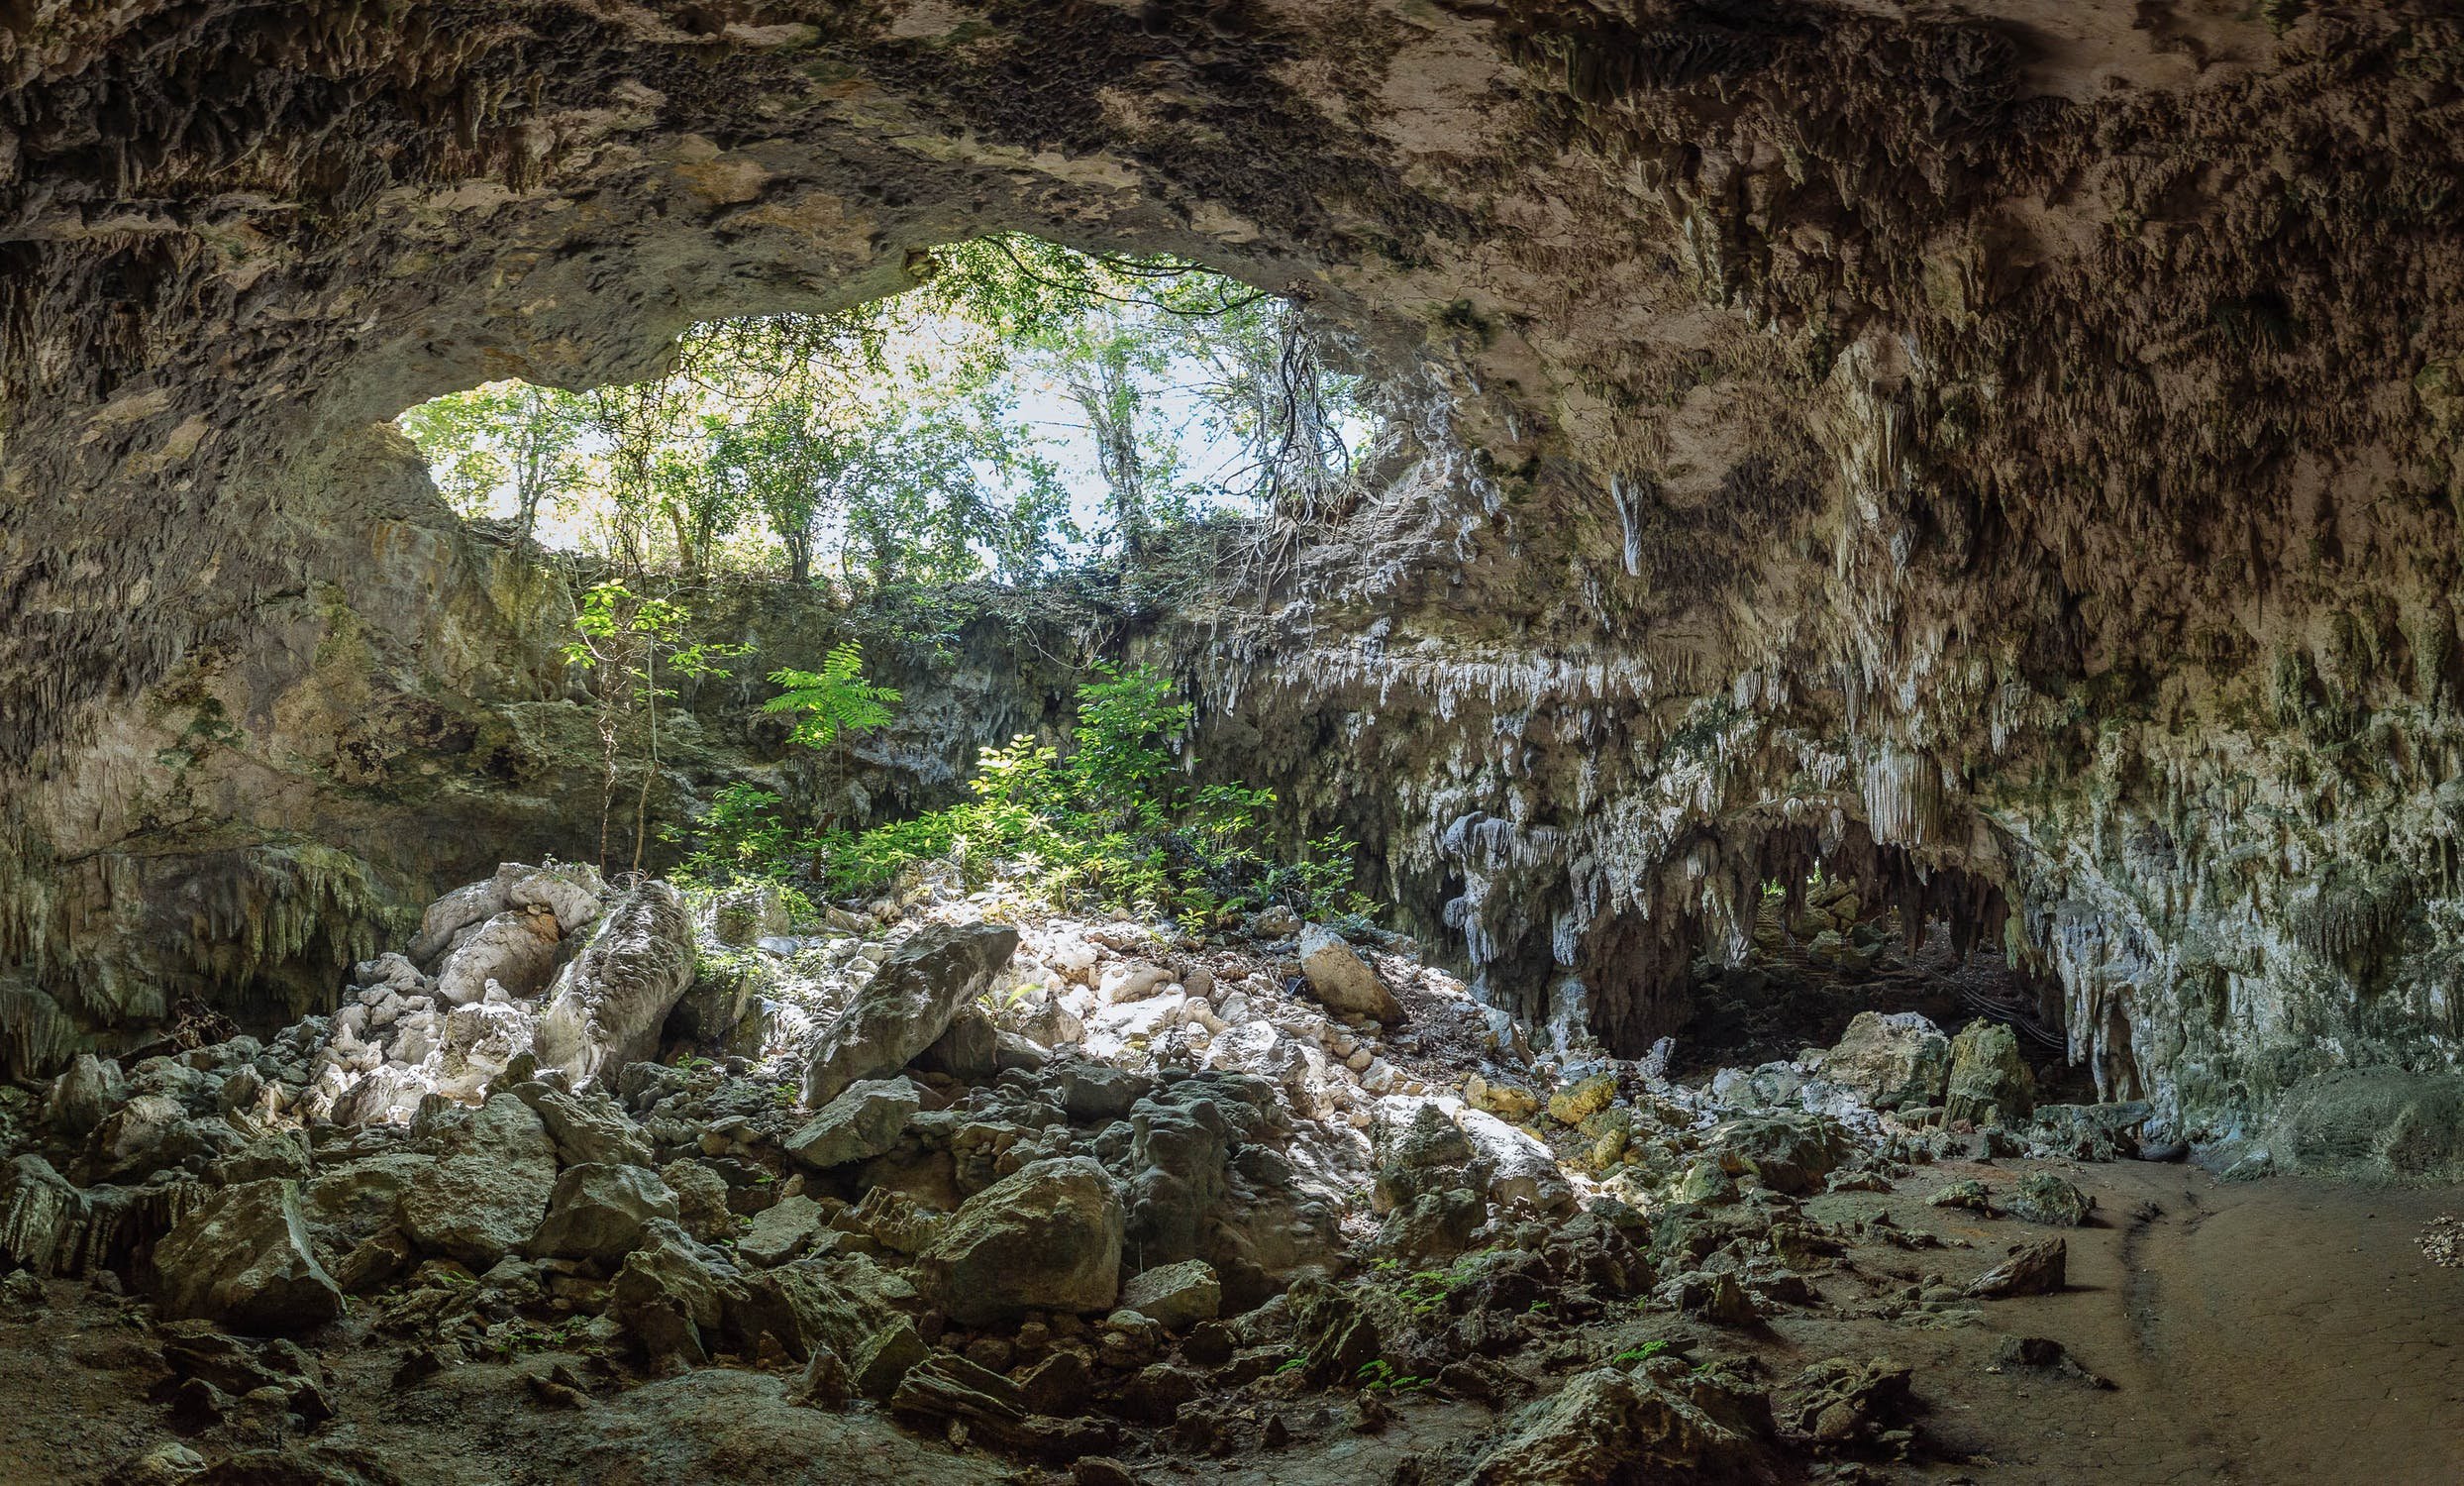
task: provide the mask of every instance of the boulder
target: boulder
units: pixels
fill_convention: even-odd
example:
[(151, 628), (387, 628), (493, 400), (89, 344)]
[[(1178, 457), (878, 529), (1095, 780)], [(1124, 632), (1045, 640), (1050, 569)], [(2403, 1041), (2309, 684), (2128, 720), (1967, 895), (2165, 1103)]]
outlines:
[(517, 864), (500, 865), (497, 879), (509, 906), (543, 908), (554, 915), (560, 935), (569, 935), (595, 922), (602, 914), (608, 888), (598, 869), (586, 864), (549, 864), (535, 868)]
[(1951, 1043), (1951, 1061), (1944, 1098), (1945, 1118), (1951, 1121), (1965, 1120), (1980, 1126), (2024, 1124), (2034, 1109), (2034, 1087), (2032, 1075), (2009, 1026), (1981, 1018), (1963, 1030)]
[(751, 1226), (740, 1234), (736, 1249), (741, 1260), (758, 1268), (768, 1268), (788, 1262), (804, 1252), (828, 1225), (829, 1211), (809, 1197), (798, 1195), (785, 1198), (753, 1217)]
[(611, 1287), (608, 1314), (628, 1336), (635, 1351), (656, 1370), (676, 1362), (691, 1366), (705, 1365), (718, 1338), (728, 1302), (742, 1294), (715, 1254), (692, 1240), (672, 1223), (654, 1221), (643, 1231), (641, 1243), (628, 1254)]
[(1871, 1442), (1878, 1435), (1903, 1422), (1916, 1409), (1911, 1390), (1912, 1368), (1885, 1357), (1862, 1363), (1835, 1356), (1810, 1365), (1796, 1379), (1788, 1412), (1795, 1430), (1810, 1438), (1832, 1446)]
[(397, 1221), (404, 1233), (425, 1250), (450, 1256), (480, 1272), (527, 1244), (545, 1215), (558, 1178), (553, 1147), (541, 1118), (512, 1094), (499, 1094), (477, 1111), (453, 1110), (428, 1131), (427, 1142), (437, 1162), (414, 1174), (398, 1199)]
[(490, 981), (499, 984), (506, 996), (524, 999), (536, 996), (547, 984), (555, 967), (560, 937), (554, 912), (526, 907), (495, 913), (451, 951), (439, 968), (437, 996), (446, 1003), (459, 1006), (484, 1001)]
[(892, 1149), (920, 1107), (920, 1094), (909, 1080), (899, 1077), (859, 1082), (845, 1089), (783, 1142), (786, 1152), (801, 1165), (820, 1171), (882, 1155)]
[(1846, 1160), (1850, 1145), (1837, 1122), (1819, 1115), (1756, 1115), (1730, 1120), (1712, 1128), (1705, 1141), (1705, 1150), (1729, 1176), (1757, 1176), (1769, 1190), (1792, 1196), (1812, 1195), (1821, 1191), (1824, 1177)]
[(1573, 1206), (1574, 1192), (1553, 1155), (1542, 1142), (1491, 1114), (1466, 1108), (1453, 1116), (1486, 1172), (1488, 1198), (1503, 1206), (1523, 1202), (1544, 1213), (1562, 1212)]
[(1613, 1073), (1603, 1071), (1590, 1075), (1561, 1087), (1550, 1096), (1547, 1107), (1550, 1117), (1562, 1124), (1575, 1125), (1613, 1103), (1617, 1094), (1617, 1079)]
[(855, 1082), (893, 1075), (941, 1037), (958, 1011), (981, 995), (1017, 948), (1019, 933), (1012, 927), (978, 923), (930, 927), (919, 932), (893, 953), (821, 1036), (804, 1076), (804, 1103), (810, 1108), (823, 1108)]
[(123, 1081), (118, 1061), (98, 1060), (92, 1053), (79, 1053), (66, 1070), (55, 1079), (46, 1098), (43, 1111), (45, 1120), (56, 1133), (68, 1140), (80, 1140), (103, 1122)]
[(90, 1206), (88, 1196), (64, 1179), (40, 1154), (20, 1153), (0, 1175), (0, 1255), (41, 1277), (73, 1267), (89, 1219)]
[(503, 884), (493, 878), (454, 890), (430, 904), (423, 914), (420, 930), (411, 942), (409, 958), (420, 965), (430, 965), (447, 950), (455, 934), (504, 911), (509, 906)]
[(655, 1220), (675, 1221), (679, 1213), (677, 1197), (655, 1172), (633, 1165), (582, 1164), (567, 1168), (557, 1179), (546, 1217), (528, 1245), (532, 1255), (613, 1262), (638, 1246), (647, 1224)]
[(155, 1245), (154, 1264), (161, 1307), (165, 1316), (206, 1320), (242, 1332), (289, 1334), (311, 1330), (342, 1314), (343, 1292), (312, 1254), (295, 1181), (273, 1179), (223, 1189), (173, 1226)]
[(1172, 1331), (1181, 1331), (1198, 1323), (1216, 1319), (1222, 1302), (1221, 1284), (1212, 1265), (1195, 1259), (1152, 1268), (1130, 1278), (1122, 1288), (1119, 1307), (1142, 1314)]
[(2009, 1216), (2039, 1224), (2076, 1227), (2084, 1225), (2095, 1206), (2094, 1200), (2069, 1181), (2050, 1172), (2035, 1172), (2022, 1178), (2014, 1191), (2002, 1202), (2002, 1210)]
[(1516, 1417), (1512, 1434), (1474, 1467), (1466, 1486), (1610, 1486), (1618, 1482), (1721, 1477), (1740, 1460), (1747, 1442), (1692, 1404), (1628, 1374), (1606, 1367), (1576, 1376), (1562, 1391), (1530, 1405)]
[(562, 1070), (576, 1091), (601, 1078), (612, 1083), (623, 1066), (655, 1055), (660, 1027), (694, 976), (695, 960), (691, 921), (675, 889), (663, 881), (651, 881), (628, 893), (605, 914), (580, 954), (559, 975), (533, 1040), (541, 1067)]
[(1313, 997), (1338, 1014), (1364, 1014), (1389, 1025), (1403, 1019), (1403, 1008), (1370, 965), (1340, 935), (1314, 923), (1303, 928), (1298, 947), (1302, 973)]
[(923, 1071), (942, 1073), (969, 1085), (988, 1081), (997, 1070), (998, 1042), (994, 1020), (980, 1008), (972, 1005), (960, 1008), (940, 1036), (915, 1058), (915, 1066)]
[(2008, 1258), (1987, 1271), (1968, 1287), (1967, 1295), (1978, 1298), (2003, 1298), (2057, 1292), (2066, 1284), (2067, 1248), (2065, 1240), (2057, 1236), (2013, 1247)]
[(1818, 1061), (1817, 1076), (1854, 1093), (1875, 1109), (1885, 1111), (1940, 1104), (1951, 1067), (1951, 1043), (1930, 1020), (1916, 1012), (1885, 1013), (1862, 1011), (1853, 1018), (1843, 1038)]
[(1119, 1293), (1125, 1211), (1111, 1179), (1094, 1159), (1080, 1156), (1033, 1161), (964, 1203), (917, 1258), (918, 1283), (959, 1325), (979, 1326), (1012, 1320), (1031, 1310), (1089, 1313), (1111, 1310)]
[(534, 1080), (515, 1084), (507, 1091), (537, 1114), (553, 1144), (557, 1160), (563, 1165), (601, 1164), (649, 1166), (655, 1157), (649, 1137), (603, 1095), (577, 1097)]
[(1487, 1172), (1478, 1162), (1472, 1142), (1434, 1102), (1387, 1101), (1382, 1106), (1381, 1114), (1402, 1103), (1412, 1106), (1407, 1119), (1379, 1123), (1379, 1148), (1371, 1195), (1372, 1212), (1381, 1216), (1408, 1206), (1422, 1196), (1461, 1187), (1486, 1188)]

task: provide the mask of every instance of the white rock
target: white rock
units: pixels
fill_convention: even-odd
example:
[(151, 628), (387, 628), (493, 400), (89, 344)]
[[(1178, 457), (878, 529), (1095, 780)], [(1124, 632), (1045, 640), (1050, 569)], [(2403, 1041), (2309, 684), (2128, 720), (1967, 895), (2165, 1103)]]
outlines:
[(1172, 976), (1163, 968), (1137, 961), (1123, 961), (1107, 967), (1100, 978), (1097, 988), (1098, 999), (1109, 1006), (1143, 1000), (1171, 984)]

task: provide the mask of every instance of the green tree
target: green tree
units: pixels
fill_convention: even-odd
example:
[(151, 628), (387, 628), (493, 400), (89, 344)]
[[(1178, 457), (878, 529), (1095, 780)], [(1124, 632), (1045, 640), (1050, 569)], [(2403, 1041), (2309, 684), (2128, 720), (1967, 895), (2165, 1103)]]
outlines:
[(723, 661), (751, 653), (752, 647), (734, 643), (694, 642), (686, 637), (690, 611), (669, 599), (640, 595), (618, 583), (604, 583), (585, 591), (572, 624), (576, 637), (564, 648), (565, 659), (598, 673), (596, 721), (602, 745), (602, 787), (598, 862), (606, 870), (612, 811), (620, 770), (621, 743), (628, 730), (636, 737), (641, 778), (635, 800), (632, 871), (641, 871), (649, 835), (648, 803), (661, 762), (660, 703), (678, 694), (664, 683), (670, 679), (694, 679), (718, 673)]
[(533, 539), (541, 512), (548, 503), (583, 482), (586, 468), (579, 446), (589, 423), (582, 402), (569, 393), (517, 381), (500, 381), (431, 400), (405, 412), (398, 422), (429, 462), (440, 491), (462, 515), (485, 515), (499, 492), (510, 492), (518, 535), (526, 545)]

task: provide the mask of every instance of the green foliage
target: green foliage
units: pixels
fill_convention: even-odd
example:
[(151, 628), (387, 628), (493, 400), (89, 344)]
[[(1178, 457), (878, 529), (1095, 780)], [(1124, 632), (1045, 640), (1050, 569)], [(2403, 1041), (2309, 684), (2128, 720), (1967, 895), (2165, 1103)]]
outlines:
[(1262, 819), (1276, 799), (1272, 792), (1235, 785), (1192, 786), (1175, 754), (1194, 712), (1165, 678), (1142, 666), (1127, 672), (1104, 666), (1079, 690), (1078, 718), (1066, 750), (1022, 736), (983, 755), (968, 802), (858, 833), (836, 833), (826, 842), (831, 890), (850, 893), (887, 883), (912, 862), (949, 858), (978, 881), (1000, 869), (1038, 884), (1057, 902), (1083, 900), (1134, 909), (1169, 912), (1200, 926), (1279, 901), (1319, 917), (1369, 906), (1351, 888), (1350, 844), (1338, 836), (1320, 837), (1298, 863), (1277, 863), (1267, 854)]
[(627, 745), (632, 745), (640, 775), (634, 813), (635, 844), (631, 870), (640, 871), (649, 835), (648, 800), (661, 759), (660, 704), (677, 695), (665, 680), (702, 678), (720, 672), (724, 661), (752, 653), (750, 645), (688, 641), (689, 611), (672, 600), (637, 594), (620, 583), (600, 583), (582, 594), (572, 625), (575, 637), (562, 649), (565, 661), (598, 674), (596, 723), (602, 745), (602, 790), (598, 865), (607, 867), (610, 827), (616, 788)]
[[(705, 322), (676, 338), (667, 374), (578, 394), (505, 381), (441, 398), (401, 415), (446, 497), (467, 516), (511, 507), (526, 537), (548, 513), (565, 542), (592, 547), (627, 575), (764, 568), (855, 597), (904, 582), (948, 584), (990, 574), (1014, 583), (1092, 541), (1144, 556), (1159, 536), (1223, 505), (1317, 514), (1350, 478), (1372, 417), (1360, 377), (1329, 370), (1298, 305), (1176, 259), (1091, 255), (1011, 233), (942, 248), (918, 260), (916, 291), (828, 316), (773, 315)], [(1082, 531), (1063, 464), (1092, 466), (1104, 520)]]
[(1403, 1392), (1415, 1391), (1428, 1387), (1432, 1380), (1418, 1375), (1400, 1372), (1390, 1361), (1381, 1358), (1364, 1364), (1357, 1370), (1356, 1379), (1366, 1391), (1375, 1392), (1386, 1391)]
[(897, 690), (869, 683), (864, 678), (861, 648), (851, 640), (829, 650), (818, 673), (782, 667), (769, 677), (783, 692), (764, 703), (763, 711), (796, 718), (789, 741), (812, 748), (827, 748), (845, 734), (886, 725), (902, 695)]
[(1612, 1363), (1619, 1365), (1629, 1365), (1648, 1360), (1668, 1350), (1670, 1344), (1664, 1339), (1654, 1339), (1637, 1346), (1624, 1349), (1611, 1358)]
[[(789, 827), (778, 818), (779, 795), (740, 781), (725, 787), (713, 796), (709, 806), (690, 834), (691, 847), (678, 866), (676, 877), (694, 886), (721, 886), (744, 880), (784, 880), (794, 869)], [(667, 839), (680, 839), (684, 833), (670, 829)]]

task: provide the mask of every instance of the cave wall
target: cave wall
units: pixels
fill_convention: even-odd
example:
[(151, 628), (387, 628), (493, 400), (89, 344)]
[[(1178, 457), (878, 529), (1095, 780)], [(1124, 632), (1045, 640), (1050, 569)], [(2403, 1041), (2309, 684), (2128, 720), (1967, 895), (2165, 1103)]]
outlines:
[[(1486, 968), (1489, 993), (1541, 1018), (1556, 1005), (1626, 1046), (1670, 1024), (1685, 958), (1733, 946), (1740, 894), (1818, 855), (1892, 853), (1906, 878), (1954, 865), (2013, 903), (2006, 942), (2059, 978), (2076, 1051), (2108, 1087), (2220, 1130), (2316, 1071), (2355, 1063), (2443, 1068), (2456, 1052), (2456, 442), (2464, 385), (2458, 128), (2464, 34), (2426, 7), (1990, 1), (1963, 9), (1784, 0), (1169, 0), (1037, 4), (924, 0), (318, 0), (276, 9), (213, 0), (37, 1), (0, 10), (0, 964), (61, 1004), (79, 1023), (151, 1012), (129, 938), (199, 934), (245, 983), (354, 951), (403, 830), (490, 828), (489, 793), (416, 701), (560, 692), (501, 623), (529, 600), (401, 482), (377, 423), (418, 398), (510, 373), (570, 386), (649, 372), (674, 330), (717, 313), (836, 306), (900, 287), (911, 250), (994, 227), (1192, 258), (1310, 300), (1422, 404), (1421, 461), (1222, 609), (1182, 664), (1209, 699), (1204, 755), (1362, 837), (1396, 911)], [(397, 788), (296, 787), (297, 770), (179, 764), (194, 729), (260, 760), (356, 735)]]

